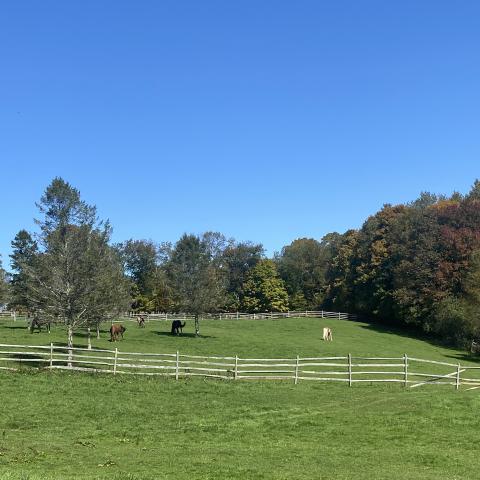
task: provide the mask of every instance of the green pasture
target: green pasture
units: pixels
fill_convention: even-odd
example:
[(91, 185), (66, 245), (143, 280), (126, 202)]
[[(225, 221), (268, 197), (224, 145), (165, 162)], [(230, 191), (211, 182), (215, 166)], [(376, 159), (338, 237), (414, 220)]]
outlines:
[[(315, 382), (263, 381), (235, 381), (138, 377), (28, 370), (16, 373), (0, 372), (2, 408), (0, 416), (0, 479), (24, 480), (75, 479), (339, 479), (447, 479), (468, 480), (478, 478), (478, 446), (480, 390), (456, 390), (449, 386), (428, 386), (412, 389), (399, 385), (355, 384), (350, 388), (344, 384)], [(202, 321), (200, 338), (193, 337), (193, 325), (188, 322), (182, 337), (169, 336), (169, 323), (151, 321), (144, 330), (128, 322), (125, 339), (113, 345), (109, 342), (105, 327), (100, 340), (93, 339), (93, 347), (136, 351), (217, 355), (237, 355), (245, 357), (312, 356), (353, 354), (359, 356), (411, 356), (455, 363), (475, 364), (475, 360), (464, 353), (366, 323), (315, 319), (287, 319), (281, 320)], [(66, 333), (59, 327), (47, 332), (29, 334), (23, 320), (0, 322), (0, 343), (43, 345), (66, 342)], [(334, 341), (328, 344), (321, 339), (323, 325), (333, 328)], [(86, 346), (85, 334), (80, 331), (74, 340), (77, 346)]]
[[(411, 356), (453, 363), (461, 362), (471, 364), (472, 358), (464, 351), (447, 348), (435, 343), (407, 334), (401, 329), (389, 329), (379, 325), (335, 319), (291, 318), (272, 320), (201, 320), (200, 327), (201, 336), (195, 339), (193, 321), (187, 321), (182, 336), (171, 336), (170, 331), (171, 322), (153, 321), (147, 322), (145, 328), (138, 328), (134, 321), (118, 321), (127, 327), (123, 340), (113, 343), (109, 342), (108, 323), (102, 326), (100, 340), (92, 330), (92, 348), (111, 349), (117, 348), (121, 351), (142, 352), (174, 353), (178, 350), (182, 353), (196, 355), (217, 355), (266, 358), (304, 357), (346, 355), (350, 353), (355, 356), (401, 356), (406, 353)], [(30, 333), (25, 320), (20, 318), (16, 322), (0, 320), (0, 343), (9, 344), (49, 345), (51, 341), (56, 345), (66, 345), (66, 329), (60, 326), (52, 327), (50, 335), (46, 331)], [(87, 347), (86, 331), (78, 331), (73, 338), (76, 347)], [(333, 332), (333, 342), (322, 342), (323, 327), (330, 327)]]

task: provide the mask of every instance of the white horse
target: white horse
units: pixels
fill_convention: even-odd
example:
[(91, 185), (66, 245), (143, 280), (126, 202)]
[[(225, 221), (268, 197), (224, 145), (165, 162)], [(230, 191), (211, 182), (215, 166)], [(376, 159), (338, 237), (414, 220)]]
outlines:
[(333, 341), (333, 338), (331, 329), (327, 327), (324, 327), (323, 330), (323, 340), (326, 341)]

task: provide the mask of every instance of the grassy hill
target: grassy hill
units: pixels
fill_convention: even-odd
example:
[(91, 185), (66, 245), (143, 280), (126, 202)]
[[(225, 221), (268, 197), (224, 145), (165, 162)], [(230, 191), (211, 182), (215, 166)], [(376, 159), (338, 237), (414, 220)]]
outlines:
[[(480, 421), (476, 413), (480, 405), (480, 390), (456, 392), (449, 387), (406, 389), (398, 385), (355, 384), (351, 389), (343, 384), (308, 382), (240, 382), (194, 379), (140, 378), (63, 372), (11, 373), (1, 372), (2, 408), (0, 416), (0, 478), (16, 480), (61, 479), (319, 479), (446, 479), (469, 480), (477, 477), (477, 443)], [(168, 336), (168, 324), (152, 322), (144, 330), (128, 324), (124, 341), (116, 344), (124, 350), (170, 352), (179, 350), (194, 354), (237, 354), (241, 356), (315, 355), (351, 353), (357, 355), (409, 355), (453, 362), (463, 359), (464, 353), (363, 323), (334, 320), (289, 319), (269, 321), (206, 321), (201, 324), (202, 339), (191, 336), (194, 327), (188, 323), (183, 337)], [(22, 322), (0, 324), (0, 342), (40, 344), (65, 341), (65, 333), (60, 329), (47, 333), (29, 334)], [(334, 341), (328, 344), (320, 339), (323, 325), (333, 328)], [(104, 333), (94, 346), (112, 348)], [(85, 337), (77, 336), (76, 343), (85, 345)]]
[[(242, 357), (250, 357), (254, 355), (264, 358), (304, 356), (345, 355), (349, 353), (356, 356), (400, 356), (406, 353), (411, 356), (454, 363), (460, 361), (471, 364), (472, 358), (463, 351), (444, 347), (416, 337), (407, 335), (404, 330), (387, 328), (379, 325), (333, 319), (292, 318), (273, 320), (201, 320), (201, 338), (194, 338), (193, 322), (188, 321), (182, 336), (171, 336), (170, 331), (170, 322), (154, 321), (147, 323), (144, 329), (138, 328), (135, 322), (128, 321), (123, 323), (127, 328), (123, 341), (113, 344), (109, 342), (108, 325), (103, 326), (100, 339), (92, 338), (93, 348), (108, 348), (116, 347), (125, 351), (173, 353), (178, 350), (184, 353), (203, 355), (238, 355)], [(66, 330), (61, 327), (54, 327), (50, 334), (43, 332), (30, 334), (26, 327), (26, 322), (22, 319), (15, 322), (0, 322), (0, 343), (13, 343), (39, 345), (47, 345), (51, 342), (58, 344), (64, 344), (66, 340)], [(323, 326), (332, 327), (334, 342), (322, 342)], [(78, 332), (75, 336), (75, 346), (86, 346), (85, 332)]]

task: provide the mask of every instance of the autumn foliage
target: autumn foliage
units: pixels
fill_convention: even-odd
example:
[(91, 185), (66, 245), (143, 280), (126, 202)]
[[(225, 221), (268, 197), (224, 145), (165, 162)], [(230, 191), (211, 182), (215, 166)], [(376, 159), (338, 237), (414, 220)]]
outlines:
[(335, 238), (331, 261), (326, 276), (324, 305), (334, 309), (350, 311), (374, 317), (380, 321), (415, 325), (428, 332), (432, 332), (451, 343), (466, 344), (480, 335), (480, 184), (477, 180), (469, 194), (465, 196), (456, 193), (449, 198), (424, 193), (414, 202), (404, 205), (386, 205), (378, 212), (367, 219), (360, 230), (351, 230)]

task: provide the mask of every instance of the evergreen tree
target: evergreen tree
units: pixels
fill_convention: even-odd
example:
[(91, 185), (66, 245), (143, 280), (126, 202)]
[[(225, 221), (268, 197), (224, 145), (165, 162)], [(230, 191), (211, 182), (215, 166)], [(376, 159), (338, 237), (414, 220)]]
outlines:
[(12, 296), (10, 304), (14, 309), (23, 309), (32, 314), (33, 306), (31, 299), (32, 292), (29, 292), (30, 285), (28, 281), (28, 277), (25, 268), (32, 267), (38, 252), (38, 248), (37, 244), (33, 239), (29, 232), (25, 230), (20, 230), (17, 234), (12, 242), (11, 266), (15, 273), (12, 275), (11, 290)]
[(38, 205), (40, 212), (44, 214), (44, 218), (38, 221), (41, 231), (38, 237), (40, 250), (31, 264), (21, 262), (21, 266), (27, 277), (29, 301), (41, 315), (53, 321), (60, 321), (68, 327), (68, 347), (73, 346), (73, 333), (77, 328), (97, 325), (100, 321), (110, 318), (126, 308), (128, 300), (128, 285), (123, 274), (121, 261), (116, 251), (108, 244), (112, 230), (108, 223), (99, 222), (96, 216), (96, 209), (81, 200), (79, 191), (60, 178), (55, 178), (47, 188)]

